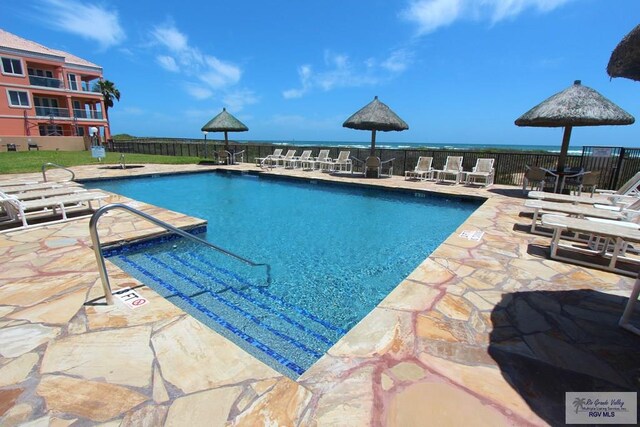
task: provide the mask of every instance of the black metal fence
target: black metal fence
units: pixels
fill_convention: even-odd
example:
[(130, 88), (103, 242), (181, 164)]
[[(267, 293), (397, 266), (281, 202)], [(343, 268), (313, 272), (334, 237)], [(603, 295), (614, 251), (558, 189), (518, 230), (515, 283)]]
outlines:
[[(522, 184), (526, 166), (538, 166), (553, 169), (557, 165), (558, 153), (508, 151), (502, 152), (476, 150), (418, 149), (376, 149), (376, 154), (383, 161), (393, 159), (393, 174), (403, 176), (406, 170), (413, 170), (420, 155), (433, 157), (433, 168), (443, 167), (447, 156), (463, 156), (463, 170), (471, 170), (478, 158), (493, 158), (496, 171), (495, 180), (496, 184), (517, 185)], [(640, 148), (604, 147), (590, 147), (584, 147), (581, 155), (569, 155), (565, 162), (567, 167), (581, 167), (588, 170), (601, 172), (598, 188), (609, 189), (617, 189), (637, 172), (640, 171)], [(221, 153), (224, 147), (220, 141), (209, 141), (190, 139), (150, 138), (131, 140), (117, 140), (110, 143), (110, 149), (120, 152), (176, 156), (191, 156), (214, 160), (216, 153)], [(229, 149), (234, 152), (244, 151), (245, 162), (254, 163), (255, 159), (265, 157), (273, 152), (274, 148), (282, 148), (285, 153), (287, 149), (312, 150), (314, 155), (321, 149), (330, 149), (330, 157), (335, 158), (341, 150), (349, 150), (351, 156), (363, 160), (369, 155), (369, 148), (362, 148), (318, 146), (275, 145), (267, 143), (229, 143)]]

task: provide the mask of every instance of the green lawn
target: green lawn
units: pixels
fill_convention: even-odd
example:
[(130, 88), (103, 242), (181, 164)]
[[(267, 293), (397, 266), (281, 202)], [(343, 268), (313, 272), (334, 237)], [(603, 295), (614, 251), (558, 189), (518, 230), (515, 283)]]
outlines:
[[(0, 152), (0, 174), (32, 172), (40, 172), (43, 164), (49, 162), (58, 164), (67, 167), (72, 166), (92, 164), (99, 164), (98, 160), (92, 157), (90, 151), (71, 152), (65, 151), (19, 151), (17, 152)], [(125, 164), (157, 163), (164, 164), (197, 164), (201, 159), (197, 157), (188, 157), (153, 155), (126, 153), (125, 158)], [(108, 152), (102, 162), (104, 164), (119, 164), (120, 160), (120, 153), (112, 152)]]

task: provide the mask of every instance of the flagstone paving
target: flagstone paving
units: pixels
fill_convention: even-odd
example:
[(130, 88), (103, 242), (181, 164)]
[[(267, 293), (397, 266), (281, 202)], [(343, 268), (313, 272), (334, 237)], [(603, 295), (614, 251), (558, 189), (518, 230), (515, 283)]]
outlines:
[[(374, 309), (296, 381), (271, 369), (109, 263), (107, 267), (113, 288), (133, 287), (151, 302), (133, 311), (121, 304), (105, 306), (89, 235), (87, 218), (0, 234), (0, 426), (26, 425), (191, 426), (244, 425), (390, 425), (555, 425), (564, 423), (565, 391), (637, 391), (640, 387), (640, 338), (616, 327), (634, 281), (628, 277), (548, 260), (549, 238), (529, 234), (516, 227), (531, 220), (521, 216), (523, 201), (519, 188), (493, 185), (489, 190), (411, 181), (396, 177), (377, 180), (278, 169), (261, 173), (487, 198), (483, 205)], [(100, 218), (99, 229), (103, 243), (130, 240), (162, 231), (158, 228), (124, 212), (112, 211)], [(79, 179), (213, 170), (217, 167), (190, 165), (151, 165), (129, 170), (104, 169), (95, 165), (72, 168)], [(198, 226), (204, 221), (111, 194), (107, 202), (124, 202), (180, 227)], [(462, 231), (484, 231), (479, 241), (459, 236)], [(3, 175), (0, 179), (41, 178), (39, 174)], [(250, 164), (226, 167), (233, 170), (258, 170)], [(640, 323), (640, 311), (631, 320)], [(52, 170), (49, 177), (66, 172)]]

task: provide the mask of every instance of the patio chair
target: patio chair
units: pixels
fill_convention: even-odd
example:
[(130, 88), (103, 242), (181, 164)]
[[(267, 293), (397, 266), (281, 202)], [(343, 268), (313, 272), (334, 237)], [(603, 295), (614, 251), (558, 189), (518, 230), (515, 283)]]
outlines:
[(303, 170), (310, 170), (319, 169), (321, 164), (326, 161), (331, 159), (328, 157), (330, 150), (326, 149), (324, 150), (320, 150), (318, 156), (314, 158), (315, 157), (310, 157), (306, 160), (302, 160), (300, 163)]
[[(29, 191), (11, 194), (14, 197), (22, 201), (29, 200), (45, 198), (74, 194), (81, 192), (87, 191), (84, 187), (74, 186), (67, 186), (33, 191)], [(8, 198), (10, 195), (0, 190), (0, 198)]]
[[(441, 170), (434, 170), (438, 182), (452, 182), (458, 185), (464, 173), (463, 170), (463, 156), (448, 156), (446, 160), (445, 164)], [(452, 177), (454, 178), (451, 180), (447, 179), (447, 177)]]
[(301, 167), (301, 163), (304, 161), (309, 159), (311, 155), (312, 151), (313, 150), (304, 150), (302, 154), (300, 156), (291, 158), (284, 161), (284, 167), (287, 168), (293, 168), (293, 169)]
[(414, 169), (410, 171), (405, 171), (405, 180), (410, 179), (419, 179), (423, 181), (429, 179), (433, 179), (434, 171), (432, 165), (433, 157), (428, 157), (420, 156), (416, 165)]
[(256, 158), (256, 166), (264, 167), (268, 167), (275, 163), (275, 160), (281, 157), (283, 149), (279, 148), (273, 150), (275, 151), (270, 155), (267, 156), (263, 158)]
[(553, 183), (554, 187), (556, 186), (557, 180), (558, 175), (553, 173), (547, 169), (540, 167), (535, 166), (531, 166), (526, 165), (525, 168), (526, 168), (523, 181), (523, 194), (525, 193), (528, 186), (531, 190), (535, 189), (539, 191), (543, 191), (546, 184), (549, 183)]
[(51, 182), (32, 183), (22, 184), (6, 185), (0, 184), (0, 190), (7, 194), (22, 193), (26, 192), (50, 189), (54, 188), (75, 187), (81, 187), (81, 184), (73, 181), (49, 181)]
[(350, 151), (340, 151), (338, 157), (332, 160), (331, 159), (321, 163), (321, 169), (332, 172), (352, 172), (352, 161), (350, 158)]
[(79, 208), (93, 210), (92, 202), (97, 201), (100, 207), (102, 199), (109, 197), (105, 194), (100, 192), (90, 192), (88, 191), (71, 195), (40, 199), (23, 201), (13, 196), (6, 197), (0, 199), (5, 211), (11, 220), (22, 222), (23, 227), (29, 226), (27, 218), (37, 214), (56, 215), (58, 209), (62, 215), (63, 220), (68, 219), (67, 214), (70, 210)]
[[(600, 269), (620, 274), (636, 277), (638, 273), (639, 258), (626, 256), (624, 252), (625, 245), (633, 243), (640, 244), (640, 229), (636, 228), (638, 224), (622, 223), (617, 223), (610, 221), (597, 221), (550, 214), (544, 214), (542, 218), (542, 224), (547, 227), (554, 228), (553, 237), (550, 244), (550, 257), (553, 259)], [(560, 243), (562, 233), (566, 231), (596, 236), (612, 240), (613, 244), (605, 244), (602, 248), (592, 249), (586, 248), (582, 245), (577, 246)], [(569, 257), (558, 254), (559, 249), (581, 255), (586, 254), (592, 257), (577, 256)], [(620, 261), (624, 262), (628, 268), (623, 268), (618, 265)], [(613, 248), (610, 253), (609, 248)]]
[(602, 190), (596, 189), (595, 191), (599, 194), (624, 195), (632, 196), (636, 196), (640, 197), (640, 170), (630, 179), (617, 190)]
[(565, 188), (569, 188), (569, 194), (571, 194), (571, 189), (577, 189), (575, 192), (577, 196), (581, 196), (582, 190), (585, 189), (590, 189), (590, 196), (593, 197), (600, 177), (600, 171), (591, 172), (593, 171), (584, 171), (576, 174), (568, 175), (564, 175), (562, 178), (560, 188), (560, 193), (563, 193)]
[(493, 166), (495, 159), (491, 158), (478, 158), (474, 167), (473, 167), (471, 172), (466, 173), (466, 183), (467, 185), (475, 183), (479, 180), (483, 180), (485, 187), (492, 185), (494, 181), (495, 170)]
[(275, 159), (275, 167), (285, 167), (286, 164), (294, 160), (297, 149), (289, 149), (285, 155), (280, 157), (280, 158)]
[(381, 161), (379, 157), (374, 156), (370, 156), (366, 158), (364, 168), (364, 177), (367, 178), (369, 177), (374, 178), (379, 178), (381, 175)]
[(393, 174), (393, 161), (396, 159), (394, 158), (387, 160), (381, 162), (380, 171), (380, 177), (384, 176), (391, 177)]

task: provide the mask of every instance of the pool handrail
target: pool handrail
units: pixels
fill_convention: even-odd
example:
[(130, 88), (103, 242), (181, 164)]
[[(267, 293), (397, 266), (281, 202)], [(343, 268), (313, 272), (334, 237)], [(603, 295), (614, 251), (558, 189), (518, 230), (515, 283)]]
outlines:
[(75, 181), (75, 173), (70, 169), (64, 166), (55, 163), (49, 162), (42, 165), (41, 169), (43, 177), (43, 181), (47, 183), (46, 170), (49, 167), (59, 168), (67, 171), (71, 173), (71, 181)]
[(169, 231), (196, 242), (201, 243), (224, 254), (253, 267), (263, 266), (266, 268), (267, 284), (271, 284), (271, 265), (264, 263), (256, 263), (233, 253), (195, 236), (179, 228), (173, 226), (167, 223), (141, 211), (121, 203), (113, 203), (101, 207), (94, 212), (89, 222), (90, 234), (93, 247), (107, 304), (112, 306), (113, 302), (113, 296), (107, 272), (102, 249), (97, 229), (97, 223), (100, 217), (105, 213), (114, 209), (121, 209), (127, 211)]

